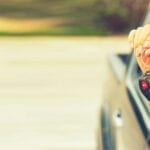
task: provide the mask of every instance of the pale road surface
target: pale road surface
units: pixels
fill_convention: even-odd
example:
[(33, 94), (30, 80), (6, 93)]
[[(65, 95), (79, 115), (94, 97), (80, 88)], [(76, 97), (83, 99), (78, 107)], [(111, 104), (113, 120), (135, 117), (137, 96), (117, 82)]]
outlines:
[[(97, 143), (97, 129), (99, 121), (99, 114), (100, 108), (103, 98), (103, 89), (103, 85), (107, 76), (110, 74), (106, 57), (109, 53), (116, 52), (129, 52), (129, 47), (126, 37), (100, 38), (102, 37), (57, 37), (53, 38), (49, 37), (37, 38), (1, 38), (0, 39), (0, 149), (3, 150), (95, 150)], [(107, 84), (111, 87), (111, 82)]]

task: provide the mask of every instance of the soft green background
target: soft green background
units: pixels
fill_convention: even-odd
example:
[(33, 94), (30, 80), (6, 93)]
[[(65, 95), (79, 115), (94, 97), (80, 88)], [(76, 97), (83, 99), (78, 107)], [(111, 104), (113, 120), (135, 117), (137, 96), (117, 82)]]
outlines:
[(6, 30), (4, 31), (0, 29), (0, 34), (3, 35), (104, 35), (120, 33), (127, 33), (130, 29), (139, 25), (144, 17), (149, 0), (0, 0), (0, 13), (2, 18), (15, 19), (20, 21), (30, 19), (47, 18), (51, 19), (52, 18), (57, 18), (66, 20), (63, 23), (59, 24), (54, 27), (48, 27), (41, 29), (27, 32), (27, 31), (22, 30), (22, 32), (11, 32)]

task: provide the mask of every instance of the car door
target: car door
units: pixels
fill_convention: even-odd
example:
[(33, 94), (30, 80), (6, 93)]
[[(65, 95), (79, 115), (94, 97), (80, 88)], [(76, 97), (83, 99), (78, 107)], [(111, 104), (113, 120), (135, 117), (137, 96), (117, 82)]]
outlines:
[(140, 76), (142, 75), (142, 72), (139, 67), (135, 59), (134, 55), (132, 55), (129, 65), (126, 77), (126, 84), (127, 90), (132, 107), (135, 113), (135, 115), (137, 119), (143, 134), (145, 138), (146, 143), (149, 144), (150, 144), (150, 102), (145, 98), (140, 89), (138, 84)]

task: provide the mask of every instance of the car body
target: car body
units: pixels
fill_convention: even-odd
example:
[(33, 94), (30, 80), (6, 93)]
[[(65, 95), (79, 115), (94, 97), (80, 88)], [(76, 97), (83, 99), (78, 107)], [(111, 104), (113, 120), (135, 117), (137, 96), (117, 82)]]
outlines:
[[(112, 54), (109, 56), (110, 68), (110, 73), (114, 72), (115, 76), (111, 76), (107, 79), (106, 84), (104, 98), (101, 114), (101, 120), (100, 127), (101, 131), (98, 133), (101, 133), (101, 146), (99, 146), (99, 149), (106, 150), (150, 150), (150, 102), (145, 98), (140, 89), (138, 83), (139, 79), (142, 74), (142, 72), (139, 67), (134, 56), (133, 51), (129, 54)], [(150, 7), (149, 7), (144, 24), (150, 23)]]

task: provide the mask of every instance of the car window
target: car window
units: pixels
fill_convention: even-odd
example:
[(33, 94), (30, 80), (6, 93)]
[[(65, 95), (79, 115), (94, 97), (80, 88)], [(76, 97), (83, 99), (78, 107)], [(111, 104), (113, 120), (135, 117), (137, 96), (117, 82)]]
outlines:
[(150, 113), (150, 108), (148, 100), (145, 98), (141, 91), (139, 87), (139, 82), (138, 84), (139, 79), (143, 74), (141, 70), (134, 57), (133, 55), (133, 60), (132, 71), (132, 75), (130, 77), (135, 90), (137, 93), (143, 106), (146, 111), (146, 112)]
[(134, 77), (134, 82), (133, 83), (136, 90), (140, 96), (140, 99), (143, 105), (148, 113), (150, 112), (150, 108), (148, 100), (147, 100), (141, 92), (141, 90), (140, 90), (138, 81), (139, 79), (143, 74), (138, 64), (135, 62), (135, 66), (134, 64), (135, 69), (133, 68), (135, 71), (134, 75), (135, 79)]

